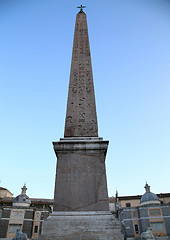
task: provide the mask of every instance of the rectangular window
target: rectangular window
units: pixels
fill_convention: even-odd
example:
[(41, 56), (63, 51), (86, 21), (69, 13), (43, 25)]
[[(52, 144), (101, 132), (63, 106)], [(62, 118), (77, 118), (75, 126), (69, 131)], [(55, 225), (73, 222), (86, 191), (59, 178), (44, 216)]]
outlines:
[(131, 207), (131, 204), (130, 203), (126, 203), (126, 207)]
[(137, 224), (134, 225), (135, 231), (135, 233), (138, 234), (139, 232), (139, 228)]
[(159, 231), (164, 231), (164, 229), (163, 222), (153, 222), (151, 223), (152, 227), (152, 231), (156, 232)]
[(10, 216), (11, 210), (2, 210), (2, 216), (0, 217), (5, 218), (10, 218)]
[(35, 226), (34, 229), (34, 233), (38, 233), (38, 226)]

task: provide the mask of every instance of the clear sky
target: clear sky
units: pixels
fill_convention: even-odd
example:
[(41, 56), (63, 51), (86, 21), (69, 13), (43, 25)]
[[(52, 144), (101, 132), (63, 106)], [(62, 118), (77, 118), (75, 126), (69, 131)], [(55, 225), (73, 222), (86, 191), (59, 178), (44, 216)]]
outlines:
[(85, 11), (87, 15), (93, 71), (99, 129), (99, 136), (109, 141), (109, 145), (106, 162), (109, 196), (114, 196), (117, 188), (119, 195), (143, 194), (146, 180), (151, 186), (151, 191), (157, 193), (170, 192), (170, 74), (170, 0), (164, 0), (85, 0), (60, 1), (54, 0), (0, 0), (0, 142), (0, 185), (10, 190), (16, 196), (25, 182), (28, 188), (27, 194), (31, 197), (53, 198), (56, 160), (51, 141), (58, 141), (64, 134), (64, 126), (74, 30), (76, 15), (78, 11), (77, 6), (81, 4), (86, 5)]

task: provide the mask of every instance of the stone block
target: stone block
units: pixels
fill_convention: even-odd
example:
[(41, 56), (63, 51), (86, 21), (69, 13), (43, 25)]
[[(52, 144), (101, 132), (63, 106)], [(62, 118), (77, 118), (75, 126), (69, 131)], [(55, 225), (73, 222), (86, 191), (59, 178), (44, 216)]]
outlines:
[(118, 220), (113, 215), (108, 212), (99, 212), (90, 211), (88, 212), (53, 212), (53, 214), (44, 221), (42, 232), (42, 235), (39, 236), (39, 240), (95, 240), (123, 240), (123, 236), (120, 231), (120, 224)]
[(108, 211), (109, 209), (107, 187), (105, 165), (105, 157), (108, 145), (108, 141), (103, 141), (100, 139), (73, 139), (67, 140), (68, 139), (57, 142), (53, 142), (54, 148), (57, 158), (56, 180), (55, 187), (54, 211)]

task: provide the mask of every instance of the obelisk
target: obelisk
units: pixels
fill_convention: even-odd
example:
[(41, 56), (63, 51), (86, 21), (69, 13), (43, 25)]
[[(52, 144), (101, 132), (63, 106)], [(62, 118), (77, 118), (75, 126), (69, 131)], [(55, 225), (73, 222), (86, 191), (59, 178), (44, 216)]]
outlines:
[(70, 79), (68, 97), (67, 110), (65, 126), (65, 131), (64, 136), (65, 138), (82, 137), (98, 137), (98, 131), (96, 110), (94, 90), (92, 69), (91, 60), (89, 41), (88, 34), (87, 22), (85, 13), (81, 11), (77, 15), (75, 28), (73, 48), (71, 66)]
[(101, 211), (105, 211), (109, 209), (106, 179), (105, 162), (105, 157), (108, 145), (108, 141), (104, 141), (100, 138), (98, 138), (98, 131), (96, 110), (94, 90), (90, 51), (87, 25), (86, 14), (81, 10), (77, 15), (75, 28), (73, 48), (69, 86), (67, 108), (64, 138), (57, 142), (53, 143), (55, 152), (57, 157), (57, 164), (55, 190), (54, 209), (56, 211), (86, 211), (90, 210)]
[(105, 164), (105, 159), (108, 145), (108, 141), (103, 141), (103, 139), (98, 137), (98, 129), (96, 109), (92, 69), (86, 14), (83, 11), (83, 6), (81, 5), (79, 13), (77, 14), (75, 28), (72, 56), (70, 76), (65, 127), (64, 138), (61, 138), (59, 142), (53, 142), (53, 146), (57, 157), (57, 162), (55, 186), (54, 201), (54, 211), (51, 217), (44, 222), (41, 239), (46, 240), (50, 239), (71, 240), (114, 239), (116, 233), (117, 239), (121, 239), (119, 223), (109, 211), (107, 186)]

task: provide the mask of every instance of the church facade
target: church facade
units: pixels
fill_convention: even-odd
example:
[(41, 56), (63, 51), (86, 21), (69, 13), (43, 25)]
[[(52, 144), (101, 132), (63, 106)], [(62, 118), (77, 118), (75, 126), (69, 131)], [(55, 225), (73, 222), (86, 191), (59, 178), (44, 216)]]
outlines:
[[(132, 207), (131, 207), (128, 202), (128, 208), (127, 205), (123, 207), (122, 208), (120, 204), (119, 207), (119, 211), (118, 209), (119, 214), (119, 218), (121, 225), (121, 229), (125, 239), (137, 239), (141, 238), (141, 234), (149, 229), (152, 233), (155, 238), (163, 240), (164, 239), (170, 239), (170, 203), (163, 203), (158, 197), (158, 196), (150, 191), (150, 186), (146, 183), (145, 187), (146, 191), (146, 193), (142, 195), (140, 199), (140, 203), (138, 206)], [(131, 198), (131, 203), (136, 203), (137, 203), (135, 197), (134, 198), (134, 202), (133, 202), (133, 198)], [(168, 196), (164, 201), (167, 202), (168, 200)]]
[[(1, 195), (0, 202), (0, 239), (10, 239), (14, 238), (17, 229), (21, 229), (24, 233), (26, 233), (29, 239), (37, 239), (41, 231), (42, 226), (42, 222), (48, 217), (52, 210), (53, 204), (53, 200), (49, 199), (30, 199), (26, 194), (27, 187), (24, 184), (21, 194), (14, 198), (12, 197), (13, 196), (8, 194), (4, 195), (4, 191)], [(10, 191), (6, 189), (7, 193)], [(0, 188), (0, 193), (1, 193), (1, 189)]]

